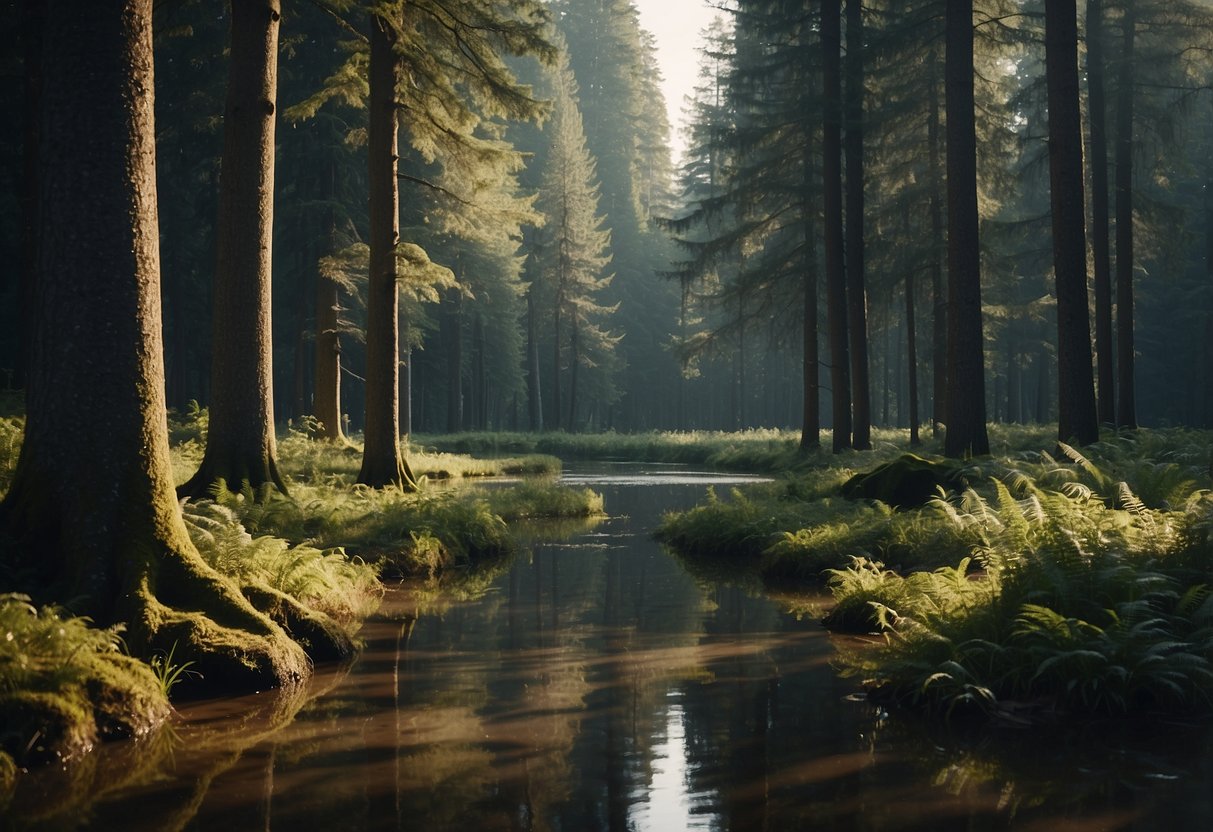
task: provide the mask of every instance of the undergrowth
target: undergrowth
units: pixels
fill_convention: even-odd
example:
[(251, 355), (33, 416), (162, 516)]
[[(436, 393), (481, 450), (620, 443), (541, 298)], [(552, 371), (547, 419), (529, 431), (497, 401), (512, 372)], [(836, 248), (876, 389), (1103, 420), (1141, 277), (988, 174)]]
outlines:
[[(1169, 485), (1155, 494), (1164, 507), (1152, 508), (1124, 481), (1113, 482), (1107, 471), (1084, 455), (1066, 448), (1080, 474), (1061, 483), (1063, 491), (1048, 490), (1018, 469), (993, 482), (993, 498), (972, 492), (934, 504), (941, 521), (981, 538), (959, 565), (902, 575), (862, 555), (833, 573), (832, 586), (838, 605), (828, 618), (837, 626), (873, 627), (885, 636), (875, 648), (845, 650), (840, 658), (846, 672), (861, 677), (881, 697), (948, 714), (960, 708), (1017, 720), (1036, 720), (1074, 713), (1121, 713), (1146, 710), (1208, 710), (1213, 704), (1213, 574), (1213, 497), (1189, 486), (1186, 501), (1176, 507), (1180, 492)], [(1174, 474), (1148, 481), (1170, 483)]]
[(184, 506), (184, 517), (192, 539), (204, 559), (220, 573), (232, 578), (241, 586), (262, 585), (286, 594), (310, 609), (323, 613), (352, 631), (377, 608), (382, 592), (375, 567), (336, 548), (324, 551), (308, 545), (292, 545), (284, 539), (266, 535), (255, 537), (245, 529), (232, 505), (243, 502), (236, 496), (224, 491), (217, 501), (187, 502)]
[(35, 606), (28, 596), (12, 593), (0, 595), (0, 768), (69, 760), (88, 751), (101, 739), (142, 735), (163, 720), (168, 714), (167, 696), (149, 667), (125, 655), (120, 626), (98, 629), (89, 618), (75, 616), (55, 605)]

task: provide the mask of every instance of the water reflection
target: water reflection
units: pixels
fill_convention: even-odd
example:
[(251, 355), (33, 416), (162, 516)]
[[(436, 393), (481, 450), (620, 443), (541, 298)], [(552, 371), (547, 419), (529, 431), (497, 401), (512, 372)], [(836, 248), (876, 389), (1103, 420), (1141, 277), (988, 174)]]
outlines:
[(44, 771), (25, 779), (15, 803), (2, 813), (5, 828), (382, 829), (490, 830), (1089, 829), (1209, 828), (1213, 803), (1205, 787), (1213, 766), (1204, 726), (1093, 726), (1082, 732), (963, 734), (892, 718), (853, 696), (855, 686), (832, 672), (833, 643), (802, 605), (790, 610), (738, 587), (697, 582), (646, 537), (661, 512), (700, 500), (703, 481), (635, 487), (633, 474), (616, 466), (581, 478), (605, 492), (610, 519), (549, 537), (535, 536), (527, 552), (461, 588), (393, 590), (365, 631), (366, 650), (348, 674), (327, 676), (295, 699), (260, 697), (190, 707), (172, 736), (108, 749), (71, 775)]

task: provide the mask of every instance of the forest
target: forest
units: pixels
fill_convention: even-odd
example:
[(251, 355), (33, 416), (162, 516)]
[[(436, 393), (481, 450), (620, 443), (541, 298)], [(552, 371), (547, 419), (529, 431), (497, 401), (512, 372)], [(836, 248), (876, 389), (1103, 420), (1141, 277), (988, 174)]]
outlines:
[[(225, 823), (296, 823), (291, 780), (353, 752), (307, 732), (368, 689), (366, 706), (394, 737), (392, 781), (368, 763), (361, 799), (333, 791), (330, 823), (354, 810), (364, 829), (414, 815), (439, 828), (679, 828), (661, 814), (702, 804), (715, 829), (793, 828), (818, 807), (807, 762), (779, 743), (780, 707), (819, 716), (788, 735), (835, 720), (872, 739), (868, 765), (881, 768), (919, 742), (969, 766), (969, 823), (1006, 819), (1008, 802), (1044, 824), (1121, 812), (1124, 783), (1089, 779), (1063, 809), (1033, 763), (982, 745), (999, 731), (1182, 720), (1206, 733), (1213, 710), (1213, 74), (1213, 2), (1186, 0), (718, 0), (699, 40), (696, 84), (682, 102), (667, 102), (660, 85), (670, 60), (634, 0), (11, 0), (0, 17), (0, 532), (0, 811), (38, 829), (48, 800), (103, 827), (171, 767), (175, 748), (210, 748), (188, 805)], [(224, 724), (246, 727), (247, 744), (201, 733), (194, 707), (273, 692)], [(839, 828), (941, 828), (960, 792), (898, 820), (830, 814)], [(1151, 790), (1150, 822), (1205, 823), (1195, 797)], [(279, 805), (214, 803), (255, 761)], [(1157, 742), (1110, 751), (1189, 773), (1209, 760), (1172, 760)], [(464, 669), (478, 692), (449, 686), (435, 651), (486, 657)], [(684, 794), (662, 802), (658, 782), (681, 742)], [(733, 778), (757, 767), (783, 785), (758, 802)], [(139, 765), (82, 763), (130, 745)], [(828, 717), (821, 694), (868, 709)], [(746, 714), (722, 728), (710, 713), (718, 703)], [(185, 828), (189, 814), (149, 818), (152, 828)], [(848, 785), (862, 801), (877, 788), (858, 771)], [(538, 726), (516, 714), (534, 694)], [(964, 739), (932, 733), (963, 722)]]

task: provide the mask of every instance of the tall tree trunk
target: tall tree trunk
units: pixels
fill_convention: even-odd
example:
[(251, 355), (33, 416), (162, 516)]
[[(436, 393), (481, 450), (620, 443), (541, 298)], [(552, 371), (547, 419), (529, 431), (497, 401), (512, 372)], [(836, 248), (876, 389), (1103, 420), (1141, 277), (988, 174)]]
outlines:
[(936, 72), (938, 63), (932, 51), (929, 68), (928, 158), (929, 210), (931, 227), (930, 248), (930, 275), (932, 299), (932, 361), (933, 389), (932, 412), (932, 436), (937, 439), (947, 420), (947, 368), (948, 302), (943, 279), (942, 259), (945, 248), (943, 201), (943, 177), (940, 159), (940, 107)]
[(542, 399), (540, 385), (540, 367), (536, 320), (536, 313), (532, 286), (527, 289), (527, 386), (529, 429), (533, 432), (543, 431)]
[(27, 309), (30, 331), (25, 437), (13, 483), (0, 509), (0, 536), (6, 543), (6, 566), (36, 582), (28, 588), (40, 599), (67, 601), (102, 625), (126, 621), (126, 646), (141, 657), (176, 644), (175, 661), (193, 661), (209, 686), (246, 690), (297, 681), (310, 673), (305, 655), (276, 624), (254, 610), (235, 588), (206, 565), (190, 542), (173, 489), (166, 424), (155, 169), (151, 0), (51, 0), (45, 4), (42, 105), (39, 128), (37, 277)]
[(413, 409), (413, 374), (412, 349), (407, 338), (402, 339), (400, 366), (400, 388), (399, 409), (400, 433), (402, 438), (407, 438), (413, 431), (412, 413)]
[(1050, 388), (1049, 371), (1050, 358), (1047, 349), (1042, 346), (1037, 359), (1037, 382), (1035, 420), (1036, 424), (1044, 424), (1049, 420), (1050, 410), (1049, 392)]
[[(921, 444), (919, 432), (917, 345), (916, 340), (915, 279), (913, 264), (908, 264), (906, 268), (905, 281), (905, 292), (906, 338), (907, 350), (908, 416), (911, 448)], [(909, 228), (909, 203), (903, 205), (903, 224), (908, 236)]]
[(734, 429), (745, 429), (748, 425), (748, 413), (747, 372), (746, 359), (745, 296), (743, 292), (739, 298), (738, 315), (738, 348), (735, 357), (737, 396), (737, 404)]
[(853, 411), (853, 431), (852, 446), (859, 450), (869, 450), (871, 446), (871, 396), (870, 391), (864, 251), (864, 152), (863, 129), (864, 79), (862, 6), (860, 0), (847, 0), (846, 55), (846, 271)]
[(217, 267), (214, 279), (210, 407), (206, 450), (199, 470), (177, 490), (180, 496), (204, 497), (216, 481), (223, 479), (234, 489), (245, 483), (255, 489), (271, 483), (286, 494), (286, 486), (277, 469), (272, 386), (271, 272), (279, 0), (233, 0), (229, 78), (226, 97), (217, 230)]
[(1116, 165), (1116, 284), (1118, 405), (1116, 423), (1119, 428), (1133, 429), (1137, 427), (1135, 402), (1134, 345), (1134, 305), (1133, 280), (1134, 258), (1133, 203), (1133, 173), (1132, 169), (1134, 85), (1135, 81), (1134, 52), (1136, 20), (1135, 0), (1127, 0), (1122, 20), (1123, 38), (1118, 95)]
[(818, 450), (820, 446), (820, 416), (818, 314), (818, 270), (816, 250), (815, 205), (813, 182), (813, 156), (811, 142), (811, 127), (806, 132), (803, 163), (803, 251), (802, 266), (804, 275), (803, 296), (802, 428), (799, 449), (802, 454)]
[(569, 405), (568, 430), (576, 432), (577, 424), (578, 369), (580, 362), (579, 326), (578, 317), (575, 312), (571, 321), (570, 366)]
[(1094, 390), (1088, 300), (1084, 225), (1085, 213), (1077, 49), (1078, 38), (1076, 0), (1051, 0), (1046, 7), (1046, 67), (1048, 94), (1049, 146), (1054, 271), (1057, 301), (1059, 441), (1086, 444), (1098, 441), (1099, 431)]
[(485, 337), (482, 316), (478, 313), (474, 316), (472, 338), (472, 392), (472, 425), (475, 430), (485, 430), (487, 426), (487, 416), (488, 412), (485, 349)]
[[(291, 416), (298, 418), (309, 414), (307, 390), (308, 386), (307, 357), (308, 307), (315, 305), (308, 302), (315, 293), (309, 293), (308, 279), (309, 263), (315, 261), (316, 257), (313, 244), (300, 245), (297, 255), (297, 268), (300, 284), (296, 287), (295, 310), (295, 338), (292, 363), (293, 399)], [(310, 231), (301, 221), (299, 231), (302, 237), (306, 239)]]
[(452, 289), (442, 303), (443, 308), (442, 337), (445, 352), (447, 401), (447, 433), (454, 433), (464, 429), (464, 405), (462, 383), (462, 350), (463, 342), (460, 289)]
[(550, 428), (554, 430), (561, 430), (561, 366), (562, 360), (561, 323), (563, 299), (563, 290), (558, 287), (554, 306), (553, 321), (553, 348), (552, 405), (550, 411)]
[(1093, 255), (1093, 273), (1095, 308), (1095, 344), (1097, 371), (1097, 409), (1099, 423), (1115, 425), (1115, 389), (1109, 220), (1108, 150), (1104, 49), (1103, 0), (1088, 0), (1086, 15), (1087, 72), (1090, 133), (1091, 206), (1092, 210), (1091, 242)]
[(946, 109), (948, 227), (948, 282), (949, 286), (947, 424), (944, 454), (953, 457), (979, 456), (990, 453), (986, 425), (983, 333), (980, 275), (979, 225), (976, 174), (976, 140), (974, 116), (973, 11), (972, 0), (947, 0), (945, 87)]
[(372, 13), (369, 76), (370, 95), (368, 136), (369, 216), (370, 259), (367, 294), (366, 369), (364, 451), (358, 482), (377, 489), (394, 485), (406, 490), (416, 490), (416, 482), (399, 450), (399, 334), (396, 248), (399, 241), (398, 136), (396, 89), (402, 62), (396, 50), (399, 20), (389, 21)]
[[(30, 309), (38, 264), (37, 230), (38, 204), (38, 158), (42, 73), (41, 58), (45, 0), (23, 0), (21, 30), (23, 45), (23, 106), (21, 228), (22, 263), (18, 280), (19, 309)], [(22, 335), (17, 338), (18, 357), (13, 387), (18, 388), (25, 386), (27, 356), (32, 332), (32, 323), (28, 315), (22, 315)]]
[(847, 318), (848, 310), (846, 277), (844, 268), (843, 208), (841, 158), (841, 86), (840, 71), (841, 27), (840, 0), (825, 0), (822, 6), (821, 25), (821, 39), (823, 51), (823, 204), (825, 231), (825, 257), (827, 292), (827, 320), (830, 350), (833, 433), (833, 451), (837, 453), (851, 447), (851, 392)]
[[(339, 332), (340, 293), (337, 283), (318, 274), (316, 282), (315, 338), (313, 413), (321, 424), (320, 438), (339, 442), (344, 440), (341, 415), (341, 342)], [(332, 254), (337, 249), (335, 211), (331, 207), (327, 213), (327, 252)], [(327, 176), (327, 197), (331, 202), (335, 197), (335, 163), (331, 162)]]

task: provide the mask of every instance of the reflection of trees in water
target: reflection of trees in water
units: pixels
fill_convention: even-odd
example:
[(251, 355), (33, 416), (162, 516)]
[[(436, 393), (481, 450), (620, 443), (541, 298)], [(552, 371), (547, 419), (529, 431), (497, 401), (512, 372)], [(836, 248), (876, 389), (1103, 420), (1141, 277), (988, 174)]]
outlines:
[[(341, 676), (331, 672), (320, 677), (310, 686), (224, 702), (223, 713), (204, 719), (195, 718), (169, 725), (147, 738), (106, 747), (67, 768), (39, 770), (23, 778), (11, 804), (4, 808), (7, 828), (78, 828), (85, 819), (96, 828), (134, 830), (181, 830), (203, 815), (232, 821), (234, 829), (268, 825), (272, 804), (275, 751), (271, 744), (248, 757), (249, 751), (289, 726), (308, 701), (325, 693), (337, 684)], [(213, 805), (206, 802), (212, 794), (222, 792), (224, 799)], [(234, 789), (228, 779), (235, 771), (240, 787)]]
[(895, 749), (911, 761), (915, 779), (975, 808), (973, 812), (1006, 821), (1046, 824), (1052, 829), (1083, 828), (1213, 829), (1213, 803), (1207, 787), (1213, 775), (1213, 755), (1208, 722), (1165, 722), (1143, 715), (1134, 720), (1070, 720), (1061, 725), (1024, 727), (931, 723), (909, 718), (882, 719), (872, 741), (884, 754)]

